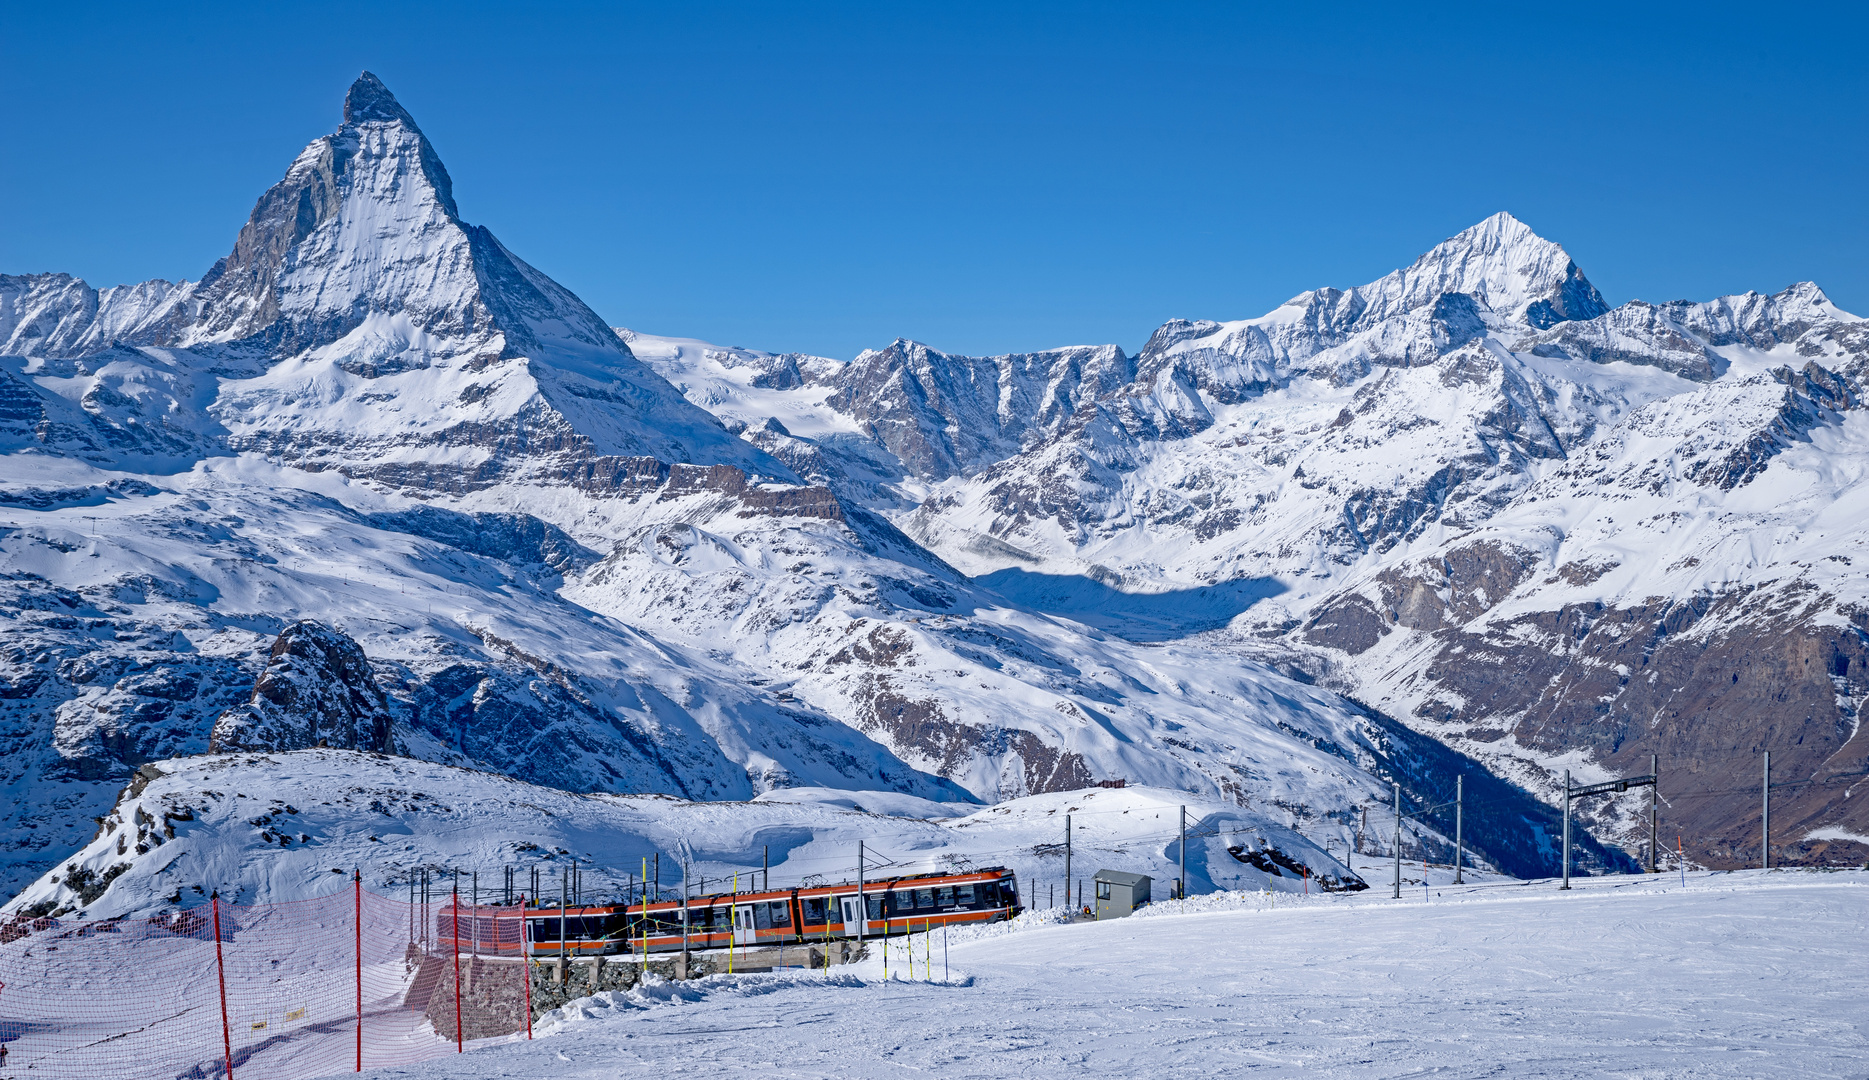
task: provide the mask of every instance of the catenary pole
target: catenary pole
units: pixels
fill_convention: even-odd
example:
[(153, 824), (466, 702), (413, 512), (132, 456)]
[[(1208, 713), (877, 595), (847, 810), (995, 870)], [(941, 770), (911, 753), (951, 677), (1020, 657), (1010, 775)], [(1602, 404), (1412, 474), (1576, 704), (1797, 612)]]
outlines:
[(1066, 858), (1065, 873), (1067, 908), (1075, 915), (1076, 908), (1072, 901), (1072, 819), (1071, 814), (1067, 812), (1066, 819), (1065, 854)]
[(1659, 774), (1658, 773), (1658, 754), (1651, 754), (1651, 775), (1654, 779), (1650, 786), (1649, 829), (1649, 858), (1648, 872), (1653, 874), (1658, 872), (1657, 836)]
[(1562, 879), (1561, 890), (1569, 890), (1571, 851), (1571, 793), (1572, 787), (1570, 770), (1565, 770), (1564, 775), (1564, 789), (1562, 844)]
[(1769, 797), (1771, 777), (1771, 762), (1769, 749), (1763, 755), (1762, 805), (1762, 869), (1770, 870), (1769, 825)]
[(1394, 782), (1394, 803), (1395, 825), (1393, 855), (1394, 865), (1392, 898), (1401, 899), (1401, 851), (1402, 829), (1402, 797), (1399, 782)]
[(1180, 880), (1178, 884), (1180, 897), (1183, 902), (1182, 907), (1185, 908), (1185, 901), (1188, 888), (1187, 880), (1186, 823), (1186, 808), (1184, 804), (1180, 808), (1180, 829), (1179, 866)]
[(770, 891), (770, 882), (769, 878), (770, 868), (770, 853), (769, 844), (762, 847), (762, 859), (763, 863), (762, 876), (762, 891)]
[(1456, 852), (1454, 884), (1463, 884), (1463, 804), (1464, 800), (1463, 775), (1456, 775)]
[(857, 939), (860, 943), (864, 939), (867, 919), (864, 870), (865, 856), (864, 842), (859, 840), (858, 874), (857, 915)]

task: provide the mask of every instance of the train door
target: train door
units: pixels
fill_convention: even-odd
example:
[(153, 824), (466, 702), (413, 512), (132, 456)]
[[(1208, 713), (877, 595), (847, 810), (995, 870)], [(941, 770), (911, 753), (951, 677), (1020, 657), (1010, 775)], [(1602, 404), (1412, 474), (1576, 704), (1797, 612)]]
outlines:
[(847, 936), (857, 936), (860, 931), (861, 916), (859, 898), (854, 895), (840, 897), (843, 918), (844, 932)]
[(756, 943), (755, 922), (752, 905), (736, 905), (733, 909), (733, 942), (738, 945), (750, 945)]

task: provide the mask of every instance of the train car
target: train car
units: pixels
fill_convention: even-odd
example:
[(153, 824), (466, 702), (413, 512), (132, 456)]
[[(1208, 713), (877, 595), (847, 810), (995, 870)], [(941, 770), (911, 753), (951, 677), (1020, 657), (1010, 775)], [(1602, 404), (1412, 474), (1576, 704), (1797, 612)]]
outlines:
[(682, 949), (684, 909), (687, 921), (686, 947), (695, 951), (733, 947), (792, 945), (845, 938), (887, 936), (938, 927), (1000, 921), (1022, 912), (1013, 872), (1002, 867), (957, 874), (932, 873), (864, 882), (860, 898), (856, 882), (781, 890), (708, 895), (681, 901), (662, 901), (627, 909), (626, 950), (632, 952), (664, 952)]
[(487, 956), (519, 956), (524, 952), (528, 934), (526, 919), (529, 910), (522, 905), (454, 905), (450, 903), (429, 909), (434, 917), (433, 938), (436, 947), (444, 951), (457, 947), (463, 954)]
[(524, 921), (526, 930), (524, 949), (529, 955), (544, 956), (566, 955), (571, 957), (606, 955), (630, 951), (625, 939), (627, 920), (621, 905), (574, 905), (558, 908), (547, 906), (526, 908)]
[(599, 905), (441, 908), (435, 915), (437, 945), (482, 955), (591, 956), (679, 951), (685, 946), (692, 951), (757, 946), (773, 946), (908, 933), (944, 926), (1002, 921), (1023, 911), (1012, 870), (1003, 867), (953, 874), (933, 873), (865, 881), (860, 894), (855, 882), (777, 890), (706, 895), (678, 901)]

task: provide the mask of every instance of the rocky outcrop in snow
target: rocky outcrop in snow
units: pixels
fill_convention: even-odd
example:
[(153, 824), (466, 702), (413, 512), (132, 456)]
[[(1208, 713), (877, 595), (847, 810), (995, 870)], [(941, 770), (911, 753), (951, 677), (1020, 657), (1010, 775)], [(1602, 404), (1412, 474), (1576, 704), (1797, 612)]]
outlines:
[(391, 721), (387, 703), (363, 650), (348, 636), (314, 620), (302, 620), (285, 627), (275, 641), (248, 703), (221, 715), (209, 737), (209, 752), (282, 751), (321, 747), (369, 751), (389, 750)]

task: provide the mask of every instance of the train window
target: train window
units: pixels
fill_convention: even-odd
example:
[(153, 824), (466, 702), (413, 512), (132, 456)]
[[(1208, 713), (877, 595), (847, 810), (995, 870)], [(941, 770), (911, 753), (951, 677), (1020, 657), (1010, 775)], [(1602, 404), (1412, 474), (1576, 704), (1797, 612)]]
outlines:
[(971, 885), (961, 885), (956, 888), (957, 902), (961, 907), (972, 907), (975, 903), (975, 887)]
[(915, 907), (913, 890), (899, 890), (893, 894), (891, 907), (893, 912), (904, 913), (913, 911)]
[(802, 918), (805, 924), (821, 924), (826, 922), (826, 900), (822, 897), (803, 898), (803, 906)]
[(761, 902), (752, 905), (753, 910), (754, 928), (758, 930), (768, 930), (772, 929), (770, 914), (770, 909), (767, 903)]
[(932, 889), (918, 889), (916, 892), (916, 907), (924, 909), (932, 909), (934, 906), (934, 894)]
[(785, 901), (772, 901), (770, 905), (770, 922), (773, 927), (785, 927), (789, 928), (791, 924), (790, 907), (789, 903)]
[(869, 920), (878, 920), (883, 918), (883, 896), (872, 894), (866, 896)]
[(936, 890), (936, 901), (938, 906), (944, 909), (953, 907), (955, 903), (954, 887), (942, 887)]

